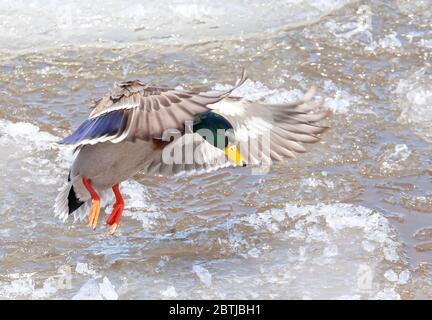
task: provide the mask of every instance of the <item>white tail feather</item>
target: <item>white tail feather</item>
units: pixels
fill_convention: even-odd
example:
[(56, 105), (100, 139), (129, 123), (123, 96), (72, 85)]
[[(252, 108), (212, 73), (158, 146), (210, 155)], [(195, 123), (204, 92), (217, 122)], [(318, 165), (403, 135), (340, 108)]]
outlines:
[[(74, 222), (84, 220), (89, 212), (91, 207), (91, 199), (89, 199), (81, 206), (75, 211), (72, 214), (74, 218)], [(99, 195), (101, 199), (101, 208), (102, 208), (112, 202), (112, 201), (114, 197), (112, 192), (111, 189), (107, 189), (100, 192), (99, 191)]]
[[(76, 178), (68, 182), (61, 188), (59, 193), (55, 200), (54, 211), (55, 217), (58, 217), (61, 221), (65, 222), (69, 215), (69, 211), (68, 198), (70, 190), (77, 179)], [(86, 201), (76, 210), (72, 214), (74, 218), (73, 222), (80, 221), (86, 218), (89, 211), (91, 207), (91, 199)], [(105, 206), (106, 204), (110, 203), (113, 198), (113, 194), (110, 189), (99, 192), (101, 199), (101, 207)]]
[(68, 200), (68, 196), (71, 188), (72, 186), (72, 181), (68, 181), (60, 190), (60, 192), (58, 195), (55, 200), (54, 211), (55, 217), (57, 217), (64, 222), (67, 218), (69, 214)]

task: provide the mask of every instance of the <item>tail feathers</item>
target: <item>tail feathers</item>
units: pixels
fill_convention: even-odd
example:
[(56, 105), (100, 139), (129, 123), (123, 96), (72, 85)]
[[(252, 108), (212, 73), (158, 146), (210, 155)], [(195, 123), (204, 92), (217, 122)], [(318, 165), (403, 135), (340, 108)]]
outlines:
[(82, 206), (84, 202), (79, 200), (76, 195), (73, 185), (73, 181), (69, 181), (61, 188), (60, 192), (56, 198), (55, 202), (54, 211), (56, 217), (59, 217), (60, 220), (65, 221), (71, 213), (72, 213)]
[(70, 214), (77, 210), (84, 202), (79, 200), (76, 195), (73, 185), (72, 185), (69, 191), (68, 198), (68, 204), (69, 214)]
[(73, 186), (73, 182), (69, 181), (62, 187), (59, 194), (58, 195), (55, 200), (54, 210), (55, 216), (59, 218), (60, 220), (64, 221), (68, 218), (69, 212), (68, 199), (69, 193)]
[[(73, 215), (75, 223), (78, 220), (83, 220), (87, 215), (90, 210), (91, 206), (91, 200), (83, 201), (77, 198), (76, 192), (75, 192), (73, 184), (75, 180), (69, 181), (61, 188), (60, 192), (56, 198), (55, 202), (54, 209), (55, 216), (64, 222), (68, 217), (69, 215)], [(102, 204), (110, 202), (113, 198), (113, 195), (110, 189), (99, 192), (101, 199)]]

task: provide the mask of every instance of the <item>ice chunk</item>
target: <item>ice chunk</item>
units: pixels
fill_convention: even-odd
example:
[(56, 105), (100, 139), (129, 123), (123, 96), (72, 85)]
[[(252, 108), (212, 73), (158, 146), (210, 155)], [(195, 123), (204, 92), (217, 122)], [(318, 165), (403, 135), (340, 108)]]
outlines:
[(193, 268), (193, 270), (196, 274), (200, 280), (205, 286), (210, 287), (212, 283), (212, 276), (210, 272), (205, 268), (200, 265), (194, 265)]
[(178, 295), (174, 286), (170, 286), (165, 290), (161, 291), (161, 295), (166, 298), (174, 298), (178, 296)]
[(22, 298), (32, 294), (35, 285), (33, 279), (29, 278), (25, 278), (21, 279), (12, 280), (9, 284), (4, 284), (0, 283), (0, 297), (3, 298), (9, 299)]
[(79, 263), (81, 262), (77, 263), (75, 271), (80, 274), (85, 274), (89, 272), (87, 263)]
[(111, 283), (107, 277), (104, 277), (102, 283), (99, 284), (100, 294), (102, 297), (108, 300), (116, 300), (118, 299), (118, 295), (116, 291), (115, 292), (115, 288)]
[(375, 245), (371, 242), (367, 240), (363, 240), (362, 242), (362, 246), (365, 251), (370, 252), (374, 251), (375, 247)]
[(258, 258), (260, 256), (261, 252), (258, 248), (253, 248), (248, 251), (248, 256), (254, 258)]
[[(39, 150), (46, 150), (51, 149), (56, 146), (54, 143), (60, 139), (46, 132), (40, 131), (39, 127), (29, 123), (23, 122), (18, 122), (14, 123), (7, 121), (2, 120), (0, 123), (0, 131), (2, 134), (2, 139), (12, 139), (23, 144), (26, 149), (36, 148)], [(23, 139), (26, 143), (22, 143)]]
[(357, 15), (353, 19), (348, 21), (344, 20), (341, 24), (331, 19), (327, 21), (325, 25), (332, 34), (341, 42), (348, 43), (352, 46), (352, 43), (357, 43), (363, 45), (368, 50), (373, 51), (378, 46), (376, 42), (373, 37), (372, 30), (373, 32), (372, 18), (373, 14), (371, 6), (366, 5), (360, 5), (356, 12)]
[(289, 27), (296, 27), (308, 25), (353, 1), (349, 0), (318, 1), (314, 0), (291, 1), (275, 0), (268, 3), (258, 3), (251, 5), (242, 1), (190, 1), (182, 0), (174, 1), (164, 0), (143, 2), (136, 0), (125, 2), (118, 0), (95, 0), (90, 2), (53, 0), (41, 3), (34, 0), (24, 2), (20, 1), (9, 4), (0, 4), (1, 19), (3, 23), (0, 26), (0, 49), (8, 50), (36, 49), (66, 45), (72, 46), (95, 45), (102, 43), (117, 44), (143, 42), (158, 43), (162, 42), (186, 44), (211, 40), (219, 41), (233, 38), (242, 39), (258, 32), (271, 32)]
[(403, 270), (399, 275), (398, 280), (398, 284), (402, 285), (407, 284), (410, 278), (410, 274), (409, 270)]
[(384, 256), (385, 259), (389, 261), (394, 262), (398, 261), (400, 258), (399, 253), (398, 255), (396, 247), (392, 246), (387, 246), (383, 248)]
[(69, 265), (65, 265), (59, 267), (57, 275), (53, 277), (55, 280), (55, 287), (58, 289), (71, 289), (72, 287), (72, 269)]
[(402, 271), (399, 275), (394, 271), (391, 269), (385, 272), (384, 276), (388, 281), (399, 284), (400, 285), (404, 285), (408, 283), (410, 276), (410, 272), (407, 270)]
[[(385, 270), (380, 271), (376, 264), (370, 264), (371, 259), (378, 262), (382, 266), (395, 266), (403, 261), (399, 253), (400, 243), (394, 237), (394, 232), (386, 218), (378, 212), (367, 208), (340, 203), (329, 205), (310, 205), (304, 206), (286, 205), (285, 209), (272, 209), (258, 214), (250, 215), (244, 218), (245, 223), (250, 225), (261, 231), (268, 229), (268, 225), (272, 225), (276, 223), (279, 230), (278, 234), (284, 234), (284, 238), (292, 245), (298, 245), (294, 266), (298, 269), (304, 262), (311, 269), (312, 262), (322, 266), (329, 262), (328, 258), (345, 260), (349, 255), (353, 254), (362, 256), (360, 265), (356, 265), (357, 271), (355, 279), (352, 279), (352, 286), (356, 288), (352, 294), (363, 293), (371, 294), (378, 283), (387, 277), (398, 283), (399, 277), (388, 273), (384, 276)], [(281, 219), (277, 222), (273, 219), (272, 211), (277, 211), (279, 217), (285, 213), (285, 219)], [(328, 274), (335, 273), (326, 268)], [(323, 252), (320, 257), (315, 254), (319, 252)], [(405, 273), (401, 281), (405, 281)], [(385, 292), (379, 296), (384, 297)]]
[(79, 274), (86, 275), (84, 274), (94, 275), (97, 273), (93, 270), (92, 270), (89, 268), (87, 263), (84, 263), (78, 262), (76, 266), (75, 271), (76, 272)]
[[(262, 100), (268, 103), (283, 103), (289, 101), (296, 100), (304, 95), (304, 93), (297, 89), (292, 90), (280, 89), (271, 89), (262, 83), (258, 81), (253, 81), (248, 79), (242, 86), (233, 91), (233, 95), (237, 95), (248, 99), (253, 101)], [(226, 90), (231, 88), (233, 86), (227, 85), (217, 84), (214, 88), (214, 90), (221, 91)]]
[(104, 300), (102, 299), (111, 300), (118, 300), (118, 295), (116, 291), (115, 292), (115, 287), (111, 284), (110, 280), (105, 276), (100, 283), (95, 279), (90, 279), (79, 289), (78, 293), (74, 295), (72, 299), (77, 300)]
[(359, 295), (343, 295), (338, 297), (337, 296), (337, 300), (360, 300), (361, 298), (361, 296)]
[(365, 164), (362, 168), (362, 174), (367, 176), (378, 177), (397, 176), (402, 174), (408, 170), (417, 170), (418, 166), (418, 157), (416, 152), (412, 150), (405, 144), (386, 144), (380, 149), (373, 162)]
[(432, 142), (432, 126), (430, 126), (432, 119), (432, 67), (423, 67), (411, 73), (404, 79), (400, 79), (394, 92), (397, 96), (396, 100), (401, 111), (398, 120), (401, 123), (410, 125), (415, 133), (428, 142)]
[(398, 276), (394, 271), (390, 269), (385, 272), (384, 276), (388, 281), (393, 282), (397, 282), (399, 278), (398, 277)]
[(381, 39), (379, 43), (382, 48), (397, 48), (402, 46), (402, 44), (398, 37), (396, 32), (392, 32), (384, 37), (385, 38)]
[(71, 298), (74, 300), (101, 300), (103, 299), (100, 293), (100, 289), (99, 285), (95, 279), (90, 279), (80, 288), (77, 294), (76, 294)]
[(420, 1), (414, 0), (397, 0), (396, 3), (400, 11), (408, 15), (415, 16), (420, 16), (425, 18), (429, 18), (432, 17), (432, 13), (431, 13), (430, 9), (432, 6), (432, 0), (424, 0)]
[(335, 113), (347, 113), (352, 103), (356, 101), (355, 97), (354, 97), (346, 91), (338, 88), (336, 86), (331, 80), (326, 80), (324, 83), (324, 87), (325, 91), (333, 94), (333, 96), (327, 97), (325, 99), (325, 106), (331, 110)]
[(374, 299), (381, 300), (400, 300), (401, 298), (394, 288), (385, 288), (385, 289), (379, 292), (375, 295)]
[(324, 249), (323, 255), (326, 257), (333, 257), (338, 255), (338, 249), (337, 245), (333, 244), (332, 244), (328, 246)]
[(357, 272), (357, 286), (360, 291), (370, 291), (373, 287), (374, 275), (374, 271), (371, 266), (365, 263), (363, 263), (359, 265)]
[(45, 280), (42, 288), (35, 290), (32, 294), (32, 298), (37, 299), (46, 299), (52, 296), (58, 292), (59, 288), (58, 284), (58, 280), (53, 277), (49, 277), (49, 278)]
[(168, 256), (162, 256), (161, 255), (160, 260), (158, 264), (158, 267), (161, 268), (165, 267), (165, 266), (170, 259), (170, 257)]
[(420, 39), (417, 44), (418, 46), (426, 48), (432, 48), (432, 39)]
[(149, 230), (158, 225), (159, 222), (166, 220), (165, 214), (155, 206), (151, 203), (147, 189), (140, 183), (136, 181), (132, 180), (127, 180), (122, 183), (120, 187), (122, 192), (126, 197), (126, 203), (124, 215), (132, 218), (141, 222), (144, 229)]

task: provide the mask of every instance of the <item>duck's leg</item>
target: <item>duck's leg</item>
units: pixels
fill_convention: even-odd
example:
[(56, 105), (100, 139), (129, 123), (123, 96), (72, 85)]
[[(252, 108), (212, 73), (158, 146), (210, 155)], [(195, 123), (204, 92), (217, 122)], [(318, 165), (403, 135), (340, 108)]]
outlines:
[(90, 226), (94, 229), (95, 229), (97, 224), (100, 212), (100, 198), (99, 196), (93, 188), (91, 184), (91, 180), (85, 177), (84, 176), (82, 180), (85, 187), (90, 194), (92, 203), (90, 211), (88, 214), (89, 222), (89, 226)]
[(107, 224), (111, 225), (110, 226), (110, 233), (113, 234), (116, 230), (120, 222), (124, 208), (124, 201), (121, 194), (119, 190), (119, 185), (117, 184), (112, 187), (112, 189), (116, 197), (116, 201), (115, 203), (112, 211), (110, 215), (107, 220)]

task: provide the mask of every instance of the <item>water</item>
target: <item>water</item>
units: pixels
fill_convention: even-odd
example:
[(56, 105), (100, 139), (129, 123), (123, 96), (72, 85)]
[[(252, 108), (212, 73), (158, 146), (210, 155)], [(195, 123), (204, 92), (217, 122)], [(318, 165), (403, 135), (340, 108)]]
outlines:
[[(432, 81), (431, 52), (432, 42), (430, 1), (317, 1), (301, 0), (279, 1), (186, 1), (137, 3), (108, 2), (54, 1), (0, 2), (0, 181), (3, 189), (0, 195), (0, 298), (55, 299), (63, 298), (116, 299), (147, 298), (332, 298), (365, 299), (432, 298), (430, 265), (432, 261), (432, 174), (431, 143)], [(333, 115), (328, 124), (333, 128), (322, 136), (322, 142), (310, 147), (311, 152), (283, 164), (275, 164), (268, 175), (250, 175), (249, 168), (226, 169), (204, 175), (175, 178), (153, 178), (138, 174), (121, 186), (126, 198), (126, 212), (118, 233), (111, 237), (103, 225), (93, 232), (82, 222), (61, 222), (53, 217), (53, 202), (66, 177), (73, 150), (55, 143), (84, 120), (93, 101), (105, 93), (115, 81), (138, 78), (142, 81), (199, 90), (227, 88), (239, 74), (242, 65), (247, 69), (251, 79), (235, 93), (256, 100), (279, 102), (296, 97), (315, 83)]]

